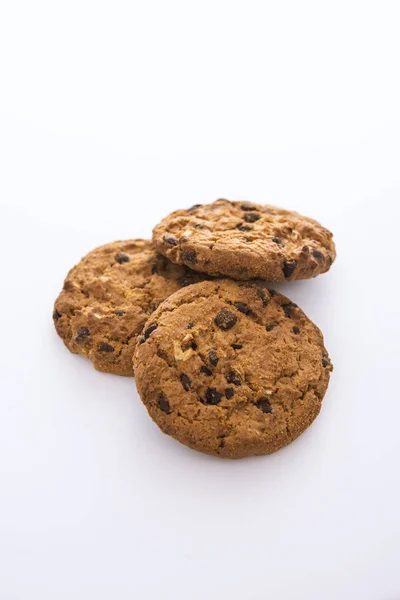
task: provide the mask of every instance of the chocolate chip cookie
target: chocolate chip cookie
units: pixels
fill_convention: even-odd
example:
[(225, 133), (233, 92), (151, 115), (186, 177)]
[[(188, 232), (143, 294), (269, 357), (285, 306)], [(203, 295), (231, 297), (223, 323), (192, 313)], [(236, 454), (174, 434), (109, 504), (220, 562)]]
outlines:
[(311, 278), (328, 271), (336, 256), (335, 247), (331, 233), (316, 221), (296, 213), (271, 206), (264, 206), (247, 202), (233, 202), (222, 199), (208, 205), (196, 205), (189, 209), (174, 211), (153, 229), (153, 242), (157, 250), (176, 264), (185, 264), (195, 270), (216, 275), (224, 275), (239, 280), (247, 280), (258, 278), (273, 282)]
[(223, 457), (235, 458), (272, 453), (296, 439), (313, 421), (319, 413), (328, 384), (332, 367), (320, 330), (312, 323), (298, 306), (279, 293), (267, 288), (264, 282), (239, 283), (226, 279), (201, 282), (178, 291), (162, 303), (146, 324), (134, 356), (135, 374), (139, 393), (150, 415), (163, 432), (195, 450)]
[(121, 375), (133, 376), (132, 359), (137, 337), (146, 321), (161, 302), (174, 292), (187, 285), (204, 278), (184, 266), (172, 264), (168, 259), (156, 253), (150, 241), (139, 240), (119, 241), (97, 248), (84, 257), (68, 274), (62, 291), (55, 303), (53, 318), (57, 332), (71, 352), (87, 356), (98, 370)]

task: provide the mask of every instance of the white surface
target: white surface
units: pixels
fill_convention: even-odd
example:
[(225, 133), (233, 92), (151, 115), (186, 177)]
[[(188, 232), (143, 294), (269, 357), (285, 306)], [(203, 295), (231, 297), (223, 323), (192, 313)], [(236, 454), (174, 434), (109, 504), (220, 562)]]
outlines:
[[(0, 7), (0, 223), (2, 230), (0, 380), (0, 600), (205, 600), (397, 600), (400, 596), (399, 458), (400, 454), (399, 319), (400, 118), (398, 2), (201, 2), (6, 2)], [(94, 246), (116, 239), (150, 235), (152, 226), (170, 210), (221, 197), (274, 203), (313, 216), (334, 231), (339, 256), (330, 273), (312, 281), (280, 286), (322, 328), (335, 368), (320, 418), (298, 441), (273, 456), (232, 462), (196, 454), (160, 433), (150, 420), (135, 391), (135, 381), (97, 373), (89, 362), (68, 352), (54, 332), (51, 317), (53, 303), (68, 269)]]

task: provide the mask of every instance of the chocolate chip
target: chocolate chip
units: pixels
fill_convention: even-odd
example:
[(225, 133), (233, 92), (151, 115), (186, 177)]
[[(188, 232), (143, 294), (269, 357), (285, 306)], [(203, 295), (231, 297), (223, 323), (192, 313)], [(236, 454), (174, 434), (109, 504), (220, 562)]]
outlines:
[(151, 333), (157, 329), (158, 327), (158, 325), (154, 323), (154, 324), (151, 325), (144, 331), (143, 336), (144, 334), (144, 339), (147, 340)]
[(237, 322), (237, 318), (235, 314), (230, 311), (226, 309), (222, 309), (217, 315), (214, 320), (215, 324), (222, 330), (228, 330), (232, 328)]
[(324, 260), (324, 256), (323, 253), (318, 250), (314, 249), (312, 251), (312, 255), (318, 260)]
[(217, 366), (219, 359), (217, 353), (215, 349), (210, 349), (208, 353), (208, 355), (209, 361), (212, 366)]
[(248, 223), (253, 223), (257, 221), (261, 218), (261, 215), (257, 213), (246, 213), (243, 218)]
[(216, 388), (208, 388), (206, 392), (205, 398), (202, 400), (203, 404), (214, 405), (216, 405), (220, 403), (222, 399), (223, 395), (222, 393), (218, 392)]
[(300, 329), (296, 326), (295, 325), (292, 329), (292, 331), (295, 335), (299, 335), (300, 333)]
[(180, 380), (182, 384), (185, 391), (189, 391), (192, 383), (190, 378), (184, 373), (183, 372), (180, 376)]
[(61, 318), (61, 314), (56, 310), (55, 309), (52, 316), (55, 321), (56, 321)]
[(101, 343), (98, 348), (98, 351), (103, 352), (114, 352), (114, 347), (107, 343)]
[(241, 348), (243, 347), (242, 344), (232, 344), (231, 348), (232, 347), (235, 350), (243, 349)]
[(294, 271), (296, 267), (296, 263), (297, 264), (295, 260), (290, 260), (292, 261), (285, 261), (283, 264), (283, 272), (286, 278), (290, 277)]
[(183, 251), (182, 256), (183, 260), (186, 262), (193, 264), (197, 262), (196, 253), (196, 251), (192, 249), (187, 249)]
[(163, 393), (161, 393), (158, 398), (157, 403), (158, 401), (158, 407), (164, 412), (168, 414), (170, 414), (171, 410), (170, 405), (168, 400)]
[(268, 290), (266, 290), (262, 287), (258, 286), (257, 289), (257, 295), (261, 300), (264, 307), (267, 306), (270, 300), (270, 295)]
[(198, 277), (195, 273), (191, 274), (192, 273), (188, 273), (177, 279), (178, 284), (184, 287), (188, 285), (190, 285), (197, 282), (198, 281), (197, 277)]
[(186, 338), (182, 341), (181, 346), (182, 350), (185, 351), (191, 348), (191, 349), (196, 350), (197, 348), (197, 344), (192, 335), (189, 335), (185, 337)]
[(167, 236), (169, 237), (164, 237), (164, 242), (171, 246), (177, 246), (178, 244), (178, 240), (173, 236)]
[(238, 301), (239, 302), (234, 302), (234, 306), (236, 307), (238, 311), (246, 315), (249, 315), (253, 313), (253, 312), (250, 307), (246, 304)]
[(241, 384), (241, 379), (239, 375), (234, 371), (230, 371), (226, 376), (226, 378), (227, 382), (237, 386), (240, 386)]
[(120, 253), (116, 255), (116, 261), (120, 264), (126, 263), (130, 261), (130, 260), (129, 256), (124, 253)]
[(279, 323), (273, 322), (271, 323), (266, 325), (266, 331), (269, 332), (273, 330), (278, 324)]
[(88, 328), (84, 327), (77, 329), (77, 335), (82, 338), (87, 337), (90, 335)]
[(241, 209), (244, 211), (254, 211), (258, 209), (258, 207), (253, 204), (249, 202), (243, 202), (241, 205)]
[(75, 342), (79, 343), (82, 342), (89, 337), (90, 334), (88, 328), (84, 327), (77, 329), (77, 335), (75, 339)]
[(113, 313), (118, 316), (122, 316), (126, 314), (125, 313), (126, 311), (118, 309), (118, 310), (113, 311), (115, 312)]
[(212, 376), (212, 371), (205, 366), (204, 365), (200, 368), (200, 372), (208, 376)]
[(271, 413), (272, 411), (272, 407), (267, 398), (260, 398), (255, 404), (262, 412), (267, 413)]
[(240, 223), (235, 227), (239, 230), (243, 232), (251, 231), (252, 229), (251, 227)]
[(322, 360), (322, 364), (324, 368), (330, 365), (330, 360), (325, 357), (323, 357)]
[(225, 395), (227, 399), (231, 399), (234, 395), (235, 393), (233, 388), (226, 388), (225, 391)]
[(191, 212), (198, 208), (202, 206), (202, 204), (196, 204), (187, 209), (187, 212)]
[(282, 240), (281, 239), (277, 237), (273, 237), (272, 239), (272, 243), (273, 242), (277, 244), (282, 244)]
[(293, 303), (292, 301), (281, 306), (286, 316), (290, 318), (292, 314), (293, 309), (297, 308), (297, 304)]

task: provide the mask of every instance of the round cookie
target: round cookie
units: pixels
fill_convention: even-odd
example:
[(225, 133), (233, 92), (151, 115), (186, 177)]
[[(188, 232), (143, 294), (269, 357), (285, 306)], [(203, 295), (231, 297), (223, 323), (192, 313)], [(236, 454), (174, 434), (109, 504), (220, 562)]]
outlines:
[(336, 256), (335, 247), (331, 233), (316, 221), (296, 213), (271, 206), (264, 206), (247, 202), (236, 202), (220, 199), (209, 205), (197, 205), (187, 210), (179, 210), (172, 213), (153, 229), (153, 242), (157, 250), (176, 264), (185, 264), (195, 270), (215, 275), (224, 275), (238, 280), (261, 279), (274, 282), (311, 278), (328, 271)]
[(226, 279), (197, 283), (177, 292), (163, 302), (147, 323), (134, 355), (135, 375), (139, 393), (150, 415), (162, 431), (188, 446), (199, 451), (227, 458), (238, 458), (271, 453), (293, 441), (310, 425), (319, 413), (332, 368), (320, 331), (295, 304), (282, 295), (267, 288), (264, 282), (239, 283)]
[(53, 317), (57, 332), (71, 352), (85, 355), (92, 361), (96, 369), (110, 373), (133, 376), (132, 358), (138, 334), (140, 334), (147, 319), (162, 301), (174, 292), (186, 285), (204, 278), (183, 266), (173, 264), (164, 257), (156, 253), (150, 241), (139, 240), (119, 241), (99, 247), (92, 251), (70, 270), (64, 283), (63, 289), (55, 303)]

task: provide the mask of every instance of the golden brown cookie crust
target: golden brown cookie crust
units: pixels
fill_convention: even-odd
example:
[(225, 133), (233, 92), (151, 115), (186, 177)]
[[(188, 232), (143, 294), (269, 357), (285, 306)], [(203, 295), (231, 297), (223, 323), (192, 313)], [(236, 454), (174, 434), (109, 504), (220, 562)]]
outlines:
[(57, 332), (71, 352), (87, 356), (99, 371), (129, 376), (133, 376), (132, 359), (137, 337), (146, 321), (159, 304), (170, 295), (184, 286), (199, 280), (199, 275), (183, 266), (173, 264), (164, 257), (156, 253), (150, 240), (138, 240), (118, 241), (97, 248), (89, 253), (68, 273), (63, 289), (55, 303), (53, 317)]
[(239, 280), (248, 280), (258, 278), (273, 282), (311, 278), (328, 271), (336, 256), (335, 247), (331, 233), (316, 221), (296, 213), (271, 206), (264, 206), (242, 201), (233, 202), (222, 199), (208, 205), (197, 205), (187, 210), (177, 210), (165, 218), (153, 229), (153, 242), (157, 250), (176, 264), (185, 264), (195, 270), (215, 275), (224, 275)]
[(272, 453), (297, 438), (313, 421), (319, 413), (332, 368), (320, 331), (295, 304), (279, 293), (267, 289), (264, 282), (238, 283), (227, 279), (197, 283), (177, 292), (163, 303), (147, 322), (134, 356), (135, 372), (138, 391), (151, 416), (161, 430), (186, 445), (199, 451), (227, 458), (235, 458)]

